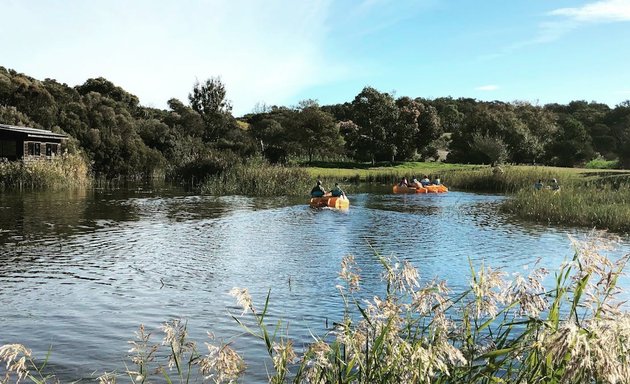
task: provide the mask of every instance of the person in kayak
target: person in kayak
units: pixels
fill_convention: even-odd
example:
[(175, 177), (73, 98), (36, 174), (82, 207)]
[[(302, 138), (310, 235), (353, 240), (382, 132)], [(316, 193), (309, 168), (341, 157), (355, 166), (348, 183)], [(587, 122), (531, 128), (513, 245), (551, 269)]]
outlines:
[(426, 186), (431, 184), (431, 182), (428, 176), (429, 175), (424, 175), (420, 182), (423, 185), (421, 186)]
[(321, 181), (319, 180), (317, 180), (316, 186), (314, 186), (310, 193), (311, 195), (311, 197), (322, 197), (324, 196), (326, 192), (322, 185)]
[(331, 191), (331, 195), (334, 197), (342, 197), (340, 196), (346, 197), (345, 194), (345, 193), (340, 187), (338, 183), (335, 183), (334, 187)]

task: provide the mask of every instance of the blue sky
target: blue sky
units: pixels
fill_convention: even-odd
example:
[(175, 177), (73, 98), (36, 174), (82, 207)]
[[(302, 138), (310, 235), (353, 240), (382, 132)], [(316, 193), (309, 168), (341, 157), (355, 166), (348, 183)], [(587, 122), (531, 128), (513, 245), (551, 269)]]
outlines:
[(160, 0), (64, 0), (0, 0), (3, 32), (0, 36), (0, 65), (40, 79), (52, 78), (72, 86), (81, 84), (88, 78), (102, 76), (138, 96), (142, 105), (165, 108), (167, 100), (174, 97), (185, 102), (194, 82), (219, 76), (225, 84), (236, 116), (251, 112), (257, 103), (292, 106), (304, 99), (316, 99), (322, 104), (349, 102), (367, 85), (402, 96), (434, 98), (445, 96), (508, 101), (522, 100), (540, 104), (578, 100), (598, 101), (614, 106), (630, 97), (630, 0), (571, 1), (559, 0), (366, 0), (359, 1), (231, 0), (166, 1)]

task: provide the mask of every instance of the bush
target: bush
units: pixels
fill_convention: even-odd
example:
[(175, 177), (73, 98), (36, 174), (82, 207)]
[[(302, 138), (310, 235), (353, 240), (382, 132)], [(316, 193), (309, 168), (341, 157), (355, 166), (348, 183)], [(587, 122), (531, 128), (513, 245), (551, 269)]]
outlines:
[(619, 167), (619, 162), (618, 160), (614, 160), (608, 161), (602, 158), (597, 158), (592, 160), (585, 164), (585, 168), (592, 169), (618, 169)]

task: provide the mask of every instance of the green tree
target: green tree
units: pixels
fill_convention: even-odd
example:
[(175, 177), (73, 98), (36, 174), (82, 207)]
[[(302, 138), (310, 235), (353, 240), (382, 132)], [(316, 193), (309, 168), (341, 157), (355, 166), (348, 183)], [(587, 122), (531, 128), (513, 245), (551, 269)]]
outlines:
[(593, 158), (594, 154), (591, 145), (591, 139), (585, 127), (580, 121), (569, 115), (562, 115), (558, 121), (559, 129), (549, 146), (547, 151), (547, 155), (550, 159), (551, 164), (570, 167), (587, 161)]
[(398, 109), (392, 96), (387, 93), (382, 93), (371, 87), (365, 87), (355, 98), (352, 103), (353, 109), (353, 116), (352, 120), (359, 128), (358, 142), (354, 144), (358, 150), (359, 155), (364, 154), (374, 164), (377, 159), (386, 159), (392, 156), (392, 149), (396, 150), (393, 132), (398, 119)]
[(391, 161), (394, 162), (396, 157), (405, 160), (411, 159), (415, 155), (417, 148), (417, 138), (419, 134), (419, 126), (418, 119), (421, 113), (421, 109), (423, 109), (423, 105), (408, 97), (402, 97), (396, 100), (396, 105), (398, 109), (398, 118), (393, 128), (391, 138), (389, 143), (391, 147), (389, 152), (392, 154)]
[(435, 107), (428, 105), (422, 109), (418, 118), (418, 132), (416, 138), (416, 143), (418, 150), (425, 159), (429, 157), (437, 157), (437, 149), (431, 144), (443, 135), (443, 130), (440, 118)]
[(625, 168), (630, 168), (630, 100), (626, 100), (618, 105), (606, 116), (605, 121), (608, 127), (610, 127), (610, 135), (614, 138), (615, 144), (615, 151), (618, 157), (620, 165)]
[(225, 86), (219, 78), (214, 77), (207, 80), (202, 84), (195, 82), (192, 92), (188, 97), (190, 102), (191, 108), (201, 116), (204, 122), (205, 129), (204, 140), (210, 142), (218, 140), (230, 127), (229, 125), (232, 107), (231, 102), (226, 98), (227, 92)]
[(332, 115), (321, 110), (317, 103), (312, 101), (305, 101), (300, 104), (298, 116), (298, 121), (295, 134), (296, 141), (307, 154), (309, 163), (312, 162), (315, 155), (325, 156), (339, 154), (343, 151), (343, 139), (339, 132), (339, 127), (336, 123)]

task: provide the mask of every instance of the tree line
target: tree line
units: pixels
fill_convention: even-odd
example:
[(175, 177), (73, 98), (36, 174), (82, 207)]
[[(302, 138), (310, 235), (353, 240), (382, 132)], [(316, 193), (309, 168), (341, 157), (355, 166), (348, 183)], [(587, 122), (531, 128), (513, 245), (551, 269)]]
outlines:
[(596, 102), (574, 101), (566, 105), (557, 104), (535, 105), (525, 102), (486, 102), (473, 99), (444, 97), (433, 99), (398, 97), (367, 86), (350, 102), (321, 106), (314, 100), (304, 100), (294, 107), (257, 105), (252, 112), (236, 119), (224, 85), (218, 77), (194, 84), (186, 102), (173, 98), (167, 101), (168, 110), (141, 106), (138, 98), (104, 78), (88, 79), (84, 84), (72, 87), (52, 79), (39, 80), (0, 66), (0, 122), (46, 129), (69, 135), (68, 149), (85, 155), (97, 177), (138, 177), (163, 172), (168, 176), (185, 177), (196, 174), (217, 173), (252, 156), (263, 156), (273, 163), (286, 163), (290, 161), (341, 160), (368, 162), (423, 160), (435, 160), (445, 153), (447, 162), (487, 164), (510, 163), (579, 166), (593, 159), (616, 160), (620, 167), (630, 168), (630, 100), (613, 107)]

